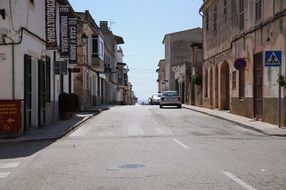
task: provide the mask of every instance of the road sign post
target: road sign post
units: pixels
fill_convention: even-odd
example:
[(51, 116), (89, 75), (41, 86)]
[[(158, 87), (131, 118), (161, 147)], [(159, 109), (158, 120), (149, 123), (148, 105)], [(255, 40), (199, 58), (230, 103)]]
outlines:
[[(279, 70), (278, 79), (281, 75), (282, 51), (265, 51), (265, 67), (279, 67)], [(279, 83), (278, 88), (278, 127), (281, 128), (281, 87)]]

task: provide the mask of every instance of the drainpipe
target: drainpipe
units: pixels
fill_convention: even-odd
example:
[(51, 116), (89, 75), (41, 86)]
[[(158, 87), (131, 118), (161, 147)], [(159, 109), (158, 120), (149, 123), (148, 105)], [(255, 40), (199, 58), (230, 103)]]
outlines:
[(4, 39), (5, 37), (12, 41), (13, 42), (8, 44), (4, 43), (4, 45), (11, 45), (12, 57), (12, 98), (14, 101), (15, 97), (15, 41), (10, 37), (6, 35), (4, 35)]
[(15, 54), (15, 46), (16, 45), (12, 44), (12, 98), (14, 101), (15, 97), (15, 56), (14, 58)]

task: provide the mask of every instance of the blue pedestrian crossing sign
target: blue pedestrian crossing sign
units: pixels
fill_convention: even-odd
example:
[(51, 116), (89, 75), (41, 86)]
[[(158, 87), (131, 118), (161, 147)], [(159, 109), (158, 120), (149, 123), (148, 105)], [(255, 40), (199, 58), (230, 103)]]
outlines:
[(265, 51), (265, 66), (268, 67), (280, 67), (282, 62), (282, 51)]

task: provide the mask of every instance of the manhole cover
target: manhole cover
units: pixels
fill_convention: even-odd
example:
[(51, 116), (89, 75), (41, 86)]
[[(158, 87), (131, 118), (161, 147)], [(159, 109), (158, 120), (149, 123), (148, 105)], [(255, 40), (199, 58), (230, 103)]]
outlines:
[(142, 164), (125, 164), (117, 166), (120, 168), (127, 169), (132, 169), (141, 168), (145, 166)]

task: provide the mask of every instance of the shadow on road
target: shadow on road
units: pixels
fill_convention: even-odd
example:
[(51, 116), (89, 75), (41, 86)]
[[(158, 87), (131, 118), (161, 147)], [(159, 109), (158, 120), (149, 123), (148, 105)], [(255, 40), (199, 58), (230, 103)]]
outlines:
[(17, 158), (26, 157), (30, 156), (47, 147), (52, 144), (56, 140), (51, 140), (47, 141), (29, 142), (18, 144), (0, 145), (0, 160), (3, 159), (8, 159)]
[(180, 109), (182, 108), (178, 108), (173, 106), (174, 107), (170, 106), (168, 107), (163, 107), (160, 109)]

